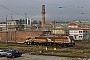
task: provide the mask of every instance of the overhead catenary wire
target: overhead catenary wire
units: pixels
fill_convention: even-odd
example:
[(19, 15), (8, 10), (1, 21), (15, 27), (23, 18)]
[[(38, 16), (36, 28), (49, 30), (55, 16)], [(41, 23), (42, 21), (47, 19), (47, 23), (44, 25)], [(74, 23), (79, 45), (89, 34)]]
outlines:
[[(50, 7), (47, 9), (56, 8), (60, 8), (61, 9), (62, 8), (70, 10), (77, 11), (77, 13), (84, 14), (88, 14), (90, 12), (86, 12), (86, 13), (82, 11), (83, 8), (89, 5), (77, 6), (64, 6), (57, 4), (55, 4), (44, 2), (34, 0), (30, 0), (28, 1), (33, 1), (34, 2), (46, 4), (56, 6), (54, 7)], [(79, 10), (80, 9), (82, 10)], [(78, 11), (79, 11), (79, 12), (78, 13)]]
[(74, 8), (76, 7), (77, 8), (82, 8), (90, 5), (77, 6), (63, 6), (59, 4), (55, 4), (44, 2), (34, 0), (30, 0), (28, 1), (33, 1), (34, 2), (46, 4), (56, 6), (57, 6), (59, 7), (57, 8), (62, 7)]
[[(69, 9), (75, 9), (75, 7), (78, 8), (83, 8), (89, 5), (77, 6), (64, 6), (57, 4), (55, 4), (44, 2), (33, 0), (28, 0), (31, 1), (39, 3), (42, 3), (50, 5), (52, 5), (57, 6), (54, 8), (60, 8), (61, 7)], [(6, 7), (2, 5), (0, 5), (2, 7), (8, 10), (21, 16), (24, 16), (20, 14)], [(53, 8), (53, 7), (52, 6), (52, 8)]]
[[(77, 10), (79, 9), (75, 9), (75, 7), (78, 8), (85, 8), (83, 6), (77, 7), (79, 6), (61, 6), (57, 4), (45, 3), (47, 2), (42, 2), (34, 0), (28, 0), (31, 1), (41, 3), (52, 5), (55, 5), (56, 7), (51, 7), (53, 8), (60, 8), (60, 7), (70, 9)], [(2, 5), (0, 5), (2, 7), (18, 15), (23, 16), (23, 15), (20, 14), (6, 7)], [(57, 5), (59, 6), (57, 7), (56, 5)], [(24, 17), (25, 17), (26, 16), (24, 16)]]
[(22, 15), (6, 7), (2, 5), (0, 5), (2, 7), (18, 15), (25, 17), (25, 16)]
[(31, 1), (39, 3), (47, 4), (51, 5), (55, 5), (56, 7), (56, 4), (48, 3), (39, 1), (33, 0), (28, 0)]
[[(29, 1), (37, 2), (38, 3), (48, 4), (48, 5), (51, 5), (51, 8), (50, 8), (51, 9), (51, 8), (59, 8), (62, 7), (63, 9), (69, 9), (69, 10), (73, 10), (76, 11), (77, 13), (79, 12), (80, 14), (84, 15), (84, 14), (89, 14), (89, 11), (87, 11), (87, 13), (86, 12), (82, 11), (83, 8), (89, 5), (83, 5), (83, 6), (63, 6), (58, 4), (52, 4), (53, 3), (41, 2), (41, 1), (36, 1), (36, 0), (29, 0)], [(21, 15), (20, 13), (18, 13), (2, 5), (0, 5), (2, 7), (18, 15), (25, 17), (25, 15)], [(79, 9), (81, 9), (80, 11)], [(54, 5), (52, 6), (52, 5)], [(53, 7), (54, 6), (54, 7)], [(81, 9), (82, 8), (82, 9)]]

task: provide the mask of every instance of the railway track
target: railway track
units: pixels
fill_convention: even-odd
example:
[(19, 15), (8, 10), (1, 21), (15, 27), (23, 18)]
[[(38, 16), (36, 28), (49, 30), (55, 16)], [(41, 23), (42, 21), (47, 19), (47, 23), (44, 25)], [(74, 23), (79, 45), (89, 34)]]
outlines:
[[(33, 51), (33, 54), (37, 54), (48, 55), (52, 55), (55, 56), (53, 55), (58, 56), (68, 57), (66, 56), (71, 57), (90, 57), (90, 41), (89, 40), (87, 41), (75, 41), (76, 45), (72, 47), (68, 47), (56, 46), (47, 46), (33, 45), (24, 45), (24, 43), (11, 43), (11, 42), (6, 44), (9, 46), (16, 46), (21, 48), (16, 48), (19, 50), (23, 51), (25, 53), (30, 53), (30, 55)], [(48, 49), (49, 50), (45, 50), (46, 46)], [(42, 53), (38, 53), (41, 51), (42, 51)], [(56, 50), (53, 49), (56, 48)], [(2, 42), (1, 44), (3, 44)]]

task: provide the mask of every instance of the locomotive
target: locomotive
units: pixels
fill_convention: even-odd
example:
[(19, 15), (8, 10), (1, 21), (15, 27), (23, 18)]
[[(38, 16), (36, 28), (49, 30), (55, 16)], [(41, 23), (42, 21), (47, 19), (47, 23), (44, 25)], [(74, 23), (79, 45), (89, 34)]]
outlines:
[(29, 45), (33, 44), (31, 45), (38, 45), (51, 46), (55, 45), (56, 46), (61, 46), (59, 45), (64, 46), (74, 46), (75, 44), (74, 37), (72, 36), (60, 36), (50, 35), (47, 35), (43, 36), (37, 36), (34, 38), (30, 38), (25, 41), (27, 42), (23, 42), (28, 45)]

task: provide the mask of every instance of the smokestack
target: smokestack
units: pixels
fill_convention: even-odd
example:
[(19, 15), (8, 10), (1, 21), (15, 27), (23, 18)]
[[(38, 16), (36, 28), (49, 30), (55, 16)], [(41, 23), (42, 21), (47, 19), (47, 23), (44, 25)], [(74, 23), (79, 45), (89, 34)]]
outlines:
[(41, 11), (42, 15), (42, 27), (44, 27), (45, 21), (45, 5), (42, 5), (42, 13)]

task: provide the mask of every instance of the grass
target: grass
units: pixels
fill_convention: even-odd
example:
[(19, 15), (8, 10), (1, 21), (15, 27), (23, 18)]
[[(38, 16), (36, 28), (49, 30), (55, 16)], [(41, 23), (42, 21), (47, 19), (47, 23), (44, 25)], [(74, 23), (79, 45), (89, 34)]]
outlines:
[(9, 47), (5, 44), (0, 44), (0, 47)]

